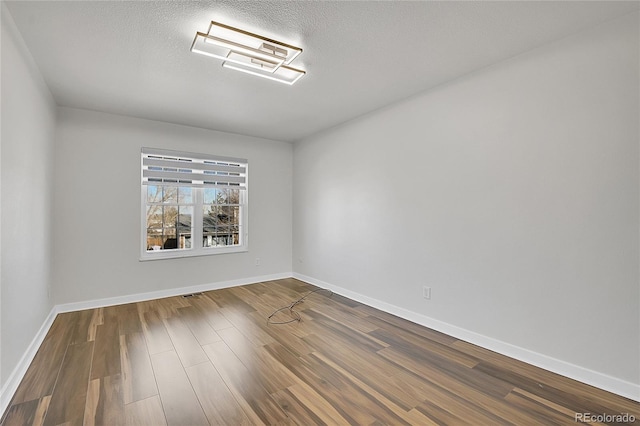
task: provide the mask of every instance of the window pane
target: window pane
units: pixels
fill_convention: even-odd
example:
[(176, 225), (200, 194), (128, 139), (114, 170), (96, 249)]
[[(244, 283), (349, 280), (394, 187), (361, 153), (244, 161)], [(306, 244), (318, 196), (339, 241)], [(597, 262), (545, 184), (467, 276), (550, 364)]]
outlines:
[(204, 206), (204, 212), (203, 221), (205, 217), (210, 222), (212, 226), (217, 226), (223, 223), (224, 217), (223, 206), (214, 205), (212, 206)]
[(190, 235), (185, 235), (181, 237), (184, 240), (180, 240), (183, 242), (183, 247), (180, 248), (189, 249), (192, 247), (191, 242), (191, 235), (189, 234)]
[(208, 207), (204, 207), (203, 218), (202, 217), (203, 223), (203, 235), (211, 234), (211, 233), (215, 232), (215, 228), (217, 224), (217, 222), (214, 217), (209, 214), (209, 212), (210, 212)]
[(176, 237), (176, 228), (163, 228), (163, 242), (162, 249), (178, 249), (178, 243)]
[(203, 205), (203, 218), (210, 218), (208, 219), (212, 220), (214, 219), (210, 219), (215, 215), (211, 213), (214, 207), (213, 208), (210, 204), (209, 206), (205, 205), (204, 207)]
[(163, 242), (162, 235), (162, 228), (147, 228), (147, 250), (161, 250)]
[(227, 226), (220, 226), (217, 228), (217, 232), (218, 236), (228, 236), (230, 232), (230, 228)]
[(238, 225), (240, 222), (240, 207), (238, 206), (233, 206), (229, 208), (230, 210), (230, 223), (234, 225)]
[(223, 227), (218, 227), (217, 232), (217, 239), (218, 245), (223, 246), (230, 245), (229, 243), (231, 235), (230, 228), (227, 226), (221, 226)]
[(146, 217), (147, 221), (147, 228), (162, 228), (162, 206), (155, 205), (147, 207)]
[(190, 230), (182, 232), (179, 228), (178, 230), (177, 239), (178, 248), (181, 249), (187, 249), (191, 248), (191, 234)]
[(163, 223), (164, 227), (175, 227), (178, 217), (178, 206), (164, 206), (163, 208), (164, 212), (163, 217)]
[(178, 201), (177, 195), (178, 189), (176, 186), (164, 186), (163, 189), (163, 197), (162, 201), (165, 203), (177, 203)]
[(236, 189), (229, 189), (228, 192), (228, 204), (240, 204), (240, 190)]
[(178, 190), (178, 203), (183, 204), (192, 204), (193, 202), (192, 189), (191, 187), (179, 187)]
[(226, 204), (229, 197), (228, 191), (230, 191), (226, 189), (218, 189), (217, 192), (217, 196), (216, 200), (217, 204)]
[(228, 225), (230, 220), (231, 208), (227, 206), (224, 206), (219, 209), (218, 216), (219, 223), (223, 225)]
[(179, 206), (178, 209), (179, 212), (177, 224), (179, 229), (183, 230), (183, 232), (191, 232), (193, 212), (193, 206)]
[(204, 196), (203, 203), (206, 204), (211, 204), (215, 203), (216, 197), (216, 189), (214, 188), (204, 188)]
[(158, 186), (152, 185), (147, 185), (147, 202), (150, 203), (158, 203), (162, 201), (162, 188)]

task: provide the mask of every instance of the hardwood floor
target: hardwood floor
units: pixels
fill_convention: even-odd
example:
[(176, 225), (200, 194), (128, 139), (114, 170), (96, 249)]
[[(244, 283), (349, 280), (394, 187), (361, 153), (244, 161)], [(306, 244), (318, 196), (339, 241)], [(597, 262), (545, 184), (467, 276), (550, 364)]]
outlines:
[[(334, 294), (316, 291), (295, 307), (303, 321), (282, 325), (267, 324), (267, 317), (276, 309), (287, 305), (316, 288), (292, 278), (203, 293), (189, 298), (177, 297), (62, 314), (56, 319), (3, 417), (1, 425), (149, 425), (358, 424), (419, 425), (442, 424), (576, 424), (576, 413), (619, 415), (627, 413), (640, 423), (640, 404), (503, 356)], [(271, 318), (275, 322), (291, 319), (286, 310)]]

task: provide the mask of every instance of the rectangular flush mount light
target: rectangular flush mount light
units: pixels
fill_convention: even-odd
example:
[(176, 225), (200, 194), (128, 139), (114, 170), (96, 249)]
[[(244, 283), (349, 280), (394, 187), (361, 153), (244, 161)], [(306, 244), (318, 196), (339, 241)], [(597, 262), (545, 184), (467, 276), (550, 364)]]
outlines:
[(294, 46), (236, 28), (223, 24), (211, 21), (207, 34), (198, 31), (191, 47), (192, 52), (223, 60), (223, 67), (292, 85), (306, 72), (295, 68), (288, 65), (302, 53), (302, 49)]

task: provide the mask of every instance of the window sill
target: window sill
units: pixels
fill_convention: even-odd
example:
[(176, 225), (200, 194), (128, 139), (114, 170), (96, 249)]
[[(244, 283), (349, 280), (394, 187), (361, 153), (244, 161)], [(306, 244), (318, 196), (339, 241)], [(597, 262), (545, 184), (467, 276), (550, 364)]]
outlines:
[(140, 262), (168, 259), (172, 259), (194, 257), (210, 256), (233, 253), (248, 252), (248, 247), (246, 246), (220, 247), (214, 247), (196, 250), (167, 250), (151, 251), (142, 253), (139, 259)]

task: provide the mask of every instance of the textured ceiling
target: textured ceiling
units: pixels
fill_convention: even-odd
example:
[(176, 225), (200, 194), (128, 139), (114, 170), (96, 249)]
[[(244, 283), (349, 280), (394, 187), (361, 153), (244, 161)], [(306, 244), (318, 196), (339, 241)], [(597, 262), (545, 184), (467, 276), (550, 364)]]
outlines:
[[(224, 1), (216, 2), (142, 1), (8, 1), (7, 7), (59, 105), (107, 112), (286, 141), (295, 141), (484, 67), (639, 8), (639, 2), (590, 1), (490, 2), (372, 2)], [(300, 46), (305, 50), (295, 62), (308, 73), (292, 87), (221, 68), (219, 61), (188, 52), (196, 31), (206, 31), (211, 19)]]

